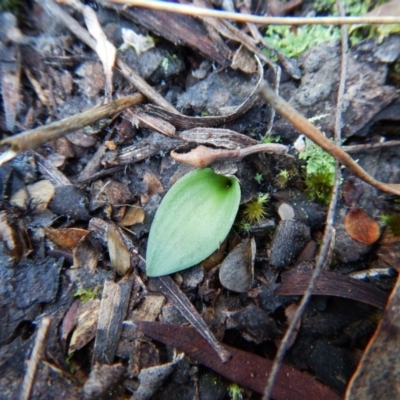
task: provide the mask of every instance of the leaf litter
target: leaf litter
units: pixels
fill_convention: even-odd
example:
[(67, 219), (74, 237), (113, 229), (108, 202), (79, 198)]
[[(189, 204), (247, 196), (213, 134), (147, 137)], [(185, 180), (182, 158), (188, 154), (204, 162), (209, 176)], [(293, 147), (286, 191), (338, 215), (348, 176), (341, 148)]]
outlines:
[[(177, 397), (182, 389), (190, 399), (210, 371), (202, 366), (196, 371), (190, 358), (171, 355), (172, 347), (229, 379), (262, 395), (282, 333), (297, 309), (298, 297), (306, 290), (324, 225), (325, 209), (305, 186), (307, 165), (291, 147), (299, 133), (282, 118), (275, 117), (256, 94), (263, 75), (300, 111), (330, 137), (333, 131), (332, 115), (338, 84), (339, 46), (334, 42), (313, 47), (293, 61), (302, 67), (303, 76), (293, 74), (286, 56), (278, 52), (279, 66), (260, 50), (255, 26), (248, 25), (253, 37), (228, 22), (119, 6), (101, 0), (97, 3), (109, 8), (107, 19), (101, 9), (74, 2), (88, 29), (71, 17), (68, 10), (49, 0), (40, 0), (44, 13), (33, 14), (38, 37), (21, 61), (17, 55), (28, 48), (20, 36), (14, 36), (8, 49), (13, 55), (6, 68), (2, 59), (2, 86), (11, 81), (16, 90), (3, 91), (4, 114), (0, 120), (4, 133), (0, 188), (2, 193), (0, 266), (2, 323), (5, 328), (0, 337), (0, 350), (8, 362), (2, 365), (0, 385), (14, 381), (4, 393), (11, 396), (25, 376), (22, 360), (29, 358), (28, 348), (33, 342), (52, 350), (33, 359), (34, 386), (24, 386), (34, 399), (40, 392), (52, 394), (46, 383), (53, 379), (55, 389), (74, 398), (82, 390), (89, 399), (114, 390), (116, 398), (128, 395)], [(390, 269), (398, 268), (396, 227), (391, 233), (380, 222), (400, 212), (394, 199), (373, 187), (359, 184), (349, 171), (345, 169), (344, 203), (339, 202), (335, 223), (336, 235), (326, 267), (315, 287), (311, 304), (298, 324), (273, 392), (273, 398), (339, 398), (354, 371), (339, 362), (346, 359), (353, 366), (374, 330), (395, 279)], [(178, 176), (183, 176), (192, 169), (178, 164), (185, 156), (193, 166), (193, 158), (223, 174), (235, 173), (241, 184), (241, 209), (262, 195), (271, 195), (260, 221), (241, 220), (241, 211), (223, 244), (220, 238), (217, 253), (186, 272), (176, 272), (161, 285), (146, 276), (145, 256), (149, 231), (162, 200)], [(392, 121), (378, 118), (397, 97), (395, 80), (387, 79), (389, 67), (393, 77), (396, 37), (381, 38), (362, 41), (349, 52), (350, 63), (343, 116), (345, 137), (366, 150), (357, 154), (358, 163), (388, 192), (397, 193), (396, 179), (398, 148), (378, 146), (392, 136), (382, 134), (381, 125)], [(374, 371), (374, 349), (385, 341), (381, 325), (357, 371)], [(119, 50), (130, 31), (136, 39), (160, 36), (151, 46)], [(77, 306), (76, 293), (102, 286), (102, 297)], [(350, 399), (369, 388), (357, 374), (347, 392)], [(51, 316), (49, 333), (36, 335), (35, 326), (44, 316)], [(164, 321), (178, 320), (181, 311), (198, 332), (184, 326), (164, 325)], [(260, 143), (270, 125), (283, 144)], [(206, 60), (226, 69), (203, 68), (204, 75), (194, 74)], [(56, 30), (42, 31), (49, 16), (59, 25)], [(305, 246), (314, 249), (309, 252), (307, 266), (299, 265)], [(20, 19), (17, 25), (26, 41), (31, 33)], [(366, 269), (367, 282), (358, 282), (352, 275)], [(166, 246), (171, 233), (163, 228), (159, 241)], [(246, 62), (253, 52), (267, 66)], [(36, 74), (31, 59), (43, 59)], [(395, 318), (385, 312), (384, 324), (392, 324)], [(148, 380), (158, 391), (150, 393), (144, 382)], [(334, 379), (334, 368), (344, 376), (343, 380)], [(229, 392), (227, 383), (222, 383), (222, 397)], [(300, 370), (316, 375), (322, 384), (311, 378)], [(300, 2), (293, 2), (299, 13), (304, 11)], [(91, 361), (83, 369), (82, 355)], [(163, 258), (177, 251), (174, 244)], [(14, 81), (22, 72), (28, 80)], [(289, 175), (284, 184), (276, 177)], [(278, 68), (287, 69), (279, 79)], [(28, 20), (28, 4), (22, 7)], [(290, 12), (284, 7), (278, 14)], [(153, 103), (145, 105), (145, 96)], [(132, 94), (137, 87), (142, 94)]]

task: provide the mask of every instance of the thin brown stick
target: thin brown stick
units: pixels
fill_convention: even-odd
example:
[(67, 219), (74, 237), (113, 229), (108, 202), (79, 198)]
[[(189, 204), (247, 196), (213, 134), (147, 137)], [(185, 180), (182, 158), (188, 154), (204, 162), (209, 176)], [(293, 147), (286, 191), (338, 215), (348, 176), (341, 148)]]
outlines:
[[(278, 350), (268, 380), (263, 396), (263, 400), (269, 400), (272, 393), (273, 387), (286, 352), (289, 346), (290, 340), (303, 315), (326, 260), (331, 248), (331, 241), (334, 237), (335, 231), (333, 227), (337, 202), (339, 195), (339, 190), (341, 178), (341, 171), (339, 161), (336, 159), (335, 174), (335, 179), (330, 203), (326, 220), (326, 226), (324, 232), (321, 249), (317, 258), (316, 265), (306, 290), (298, 308), (286, 331)], [(335, 138), (336, 144), (339, 149), (341, 136), (341, 117), (343, 97), (345, 90), (347, 67), (347, 43), (348, 39), (347, 30), (347, 26), (342, 26), (342, 47), (341, 72), (338, 91), (336, 117), (335, 120)], [(341, 15), (344, 15), (344, 9), (340, 0), (337, 0), (338, 7)], [(319, 134), (326, 139), (322, 133)]]
[(28, 400), (32, 389), (38, 365), (44, 355), (45, 341), (49, 327), (50, 327), (51, 317), (44, 317), (41, 322), (37, 334), (35, 341), (34, 347), (31, 354), (30, 359), (26, 361), (28, 366), (27, 368), (22, 385), (22, 389), (20, 397), (19, 396), (20, 400)]
[(362, 180), (382, 191), (394, 194), (400, 196), (400, 185), (396, 184), (387, 184), (376, 180), (372, 177), (362, 168), (345, 152), (333, 142), (326, 137), (323, 133), (292, 106), (272, 90), (265, 80), (260, 86), (260, 95), (296, 128), (316, 144), (322, 148), (342, 164), (346, 166), (351, 172)]
[(130, 6), (143, 7), (162, 11), (166, 11), (195, 16), (202, 16), (233, 20), (240, 22), (250, 22), (265, 25), (275, 24), (276, 25), (298, 25), (313, 24), (332, 25), (355, 24), (400, 24), (400, 17), (386, 16), (339, 17), (267, 17), (208, 9), (188, 5), (184, 5), (151, 0), (109, 0), (109, 2)]
[(113, 101), (105, 105), (95, 107), (74, 116), (68, 117), (45, 126), (40, 127), (30, 130), (24, 132), (5, 139), (0, 142), (0, 145), (8, 144), (12, 146), (12, 151), (19, 152), (30, 149), (34, 149), (40, 145), (49, 141), (59, 138), (68, 133), (92, 124), (104, 118), (108, 118), (142, 102), (144, 98), (143, 94), (137, 93), (133, 95)]

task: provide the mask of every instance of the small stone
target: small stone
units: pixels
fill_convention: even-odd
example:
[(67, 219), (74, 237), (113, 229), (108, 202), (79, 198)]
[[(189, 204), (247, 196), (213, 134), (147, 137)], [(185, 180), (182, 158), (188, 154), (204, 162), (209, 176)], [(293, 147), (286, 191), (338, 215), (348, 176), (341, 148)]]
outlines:
[(57, 187), (55, 195), (50, 205), (50, 209), (56, 214), (60, 216), (67, 216), (68, 218), (80, 220), (89, 220), (88, 205), (88, 201), (86, 197), (83, 192), (73, 186), (63, 186), (61, 187)]

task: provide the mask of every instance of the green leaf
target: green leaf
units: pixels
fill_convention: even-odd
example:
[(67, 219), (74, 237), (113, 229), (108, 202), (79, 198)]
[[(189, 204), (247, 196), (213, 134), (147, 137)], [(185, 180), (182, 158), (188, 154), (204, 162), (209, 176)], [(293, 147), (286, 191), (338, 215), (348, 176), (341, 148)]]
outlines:
[(160, 204), (151, 227), (148, 242), (146, 258), (147, 266), (147, 275), (153, 277), (167, 275), (190, 267), (204, 260), (216, 250), (228, 234), (234, 222), (238, 210), (240, 199), (240, 185), (236, 178), (216, 174), (212, 169), (208, 168), (193, 171), (177, 181), (168, 192)]

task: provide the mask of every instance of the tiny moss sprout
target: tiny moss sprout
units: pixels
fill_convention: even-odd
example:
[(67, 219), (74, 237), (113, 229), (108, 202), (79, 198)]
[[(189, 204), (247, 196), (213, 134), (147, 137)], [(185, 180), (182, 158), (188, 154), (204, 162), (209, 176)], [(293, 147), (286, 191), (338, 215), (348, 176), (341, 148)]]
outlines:
[(251, 224), (247, 222), (242, 220), (243, 221), (240, 221), (238, 225), (240, 229), (246, 233), (250, 232), (251, 228)]
[(235, 383), (231, 383), (228, 387), (228, 394), (231, 400), (242, 400), (243, 398), (243, 389), (239, 388), (241, 387)]
[(280, 142), (281, 138), (282, 137), (278, 136), (267, 135), (263, 140), (262, 138), (262, 143), (265, 144), (272, 143), (276, 143)]
[(73, 296), (76, 297), (80, 297), (82, 303), (84, 303), (88, 302), (88, 301), (96, 298), (100, 293), (101, 287), (97, 286), (91, 289), (80, 289), (75, 292)]
[(244, 221), (250, 224), (257, 223), (263, 218), (267, 215), (265, 208), (265, 205), (268, 201), (270, 197), (269, 194), (259, 194), (256, 198), (250, 201), (245, 205), (242, 213)]
[(285, 188), (289, 180), (290, 176), (289, 170), (283, 169), (278, 174), (275, 179), (275, 183), (278, 188), (281, 189)]
[(263, 179), (263, 175), (260, 173), (256, 173), (254, 177), (254, 180), (260, 185)]

